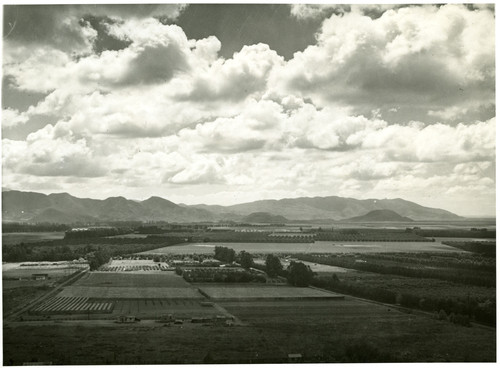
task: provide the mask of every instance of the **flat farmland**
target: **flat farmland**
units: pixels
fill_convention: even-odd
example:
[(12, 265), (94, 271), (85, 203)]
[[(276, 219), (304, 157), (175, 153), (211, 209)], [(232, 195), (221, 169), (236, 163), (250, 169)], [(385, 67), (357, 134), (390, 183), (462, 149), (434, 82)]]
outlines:
[(64, 277), (72, 274), (80, 270), (82, 268), (35, 268), (21, 267), (7, 270), (2, 272), (2, 279), (10, 279), (27, 279), (32, 278), (34, 274), (47, 274), (49, 278), (55, 279)]
[(104, 287), (78, 286), (70, 286), (63, 289), (57, 296), (60, 297), (84, 297), (88, 298), (112, 300), (117, 299), (201, 299), (205, 298), (194, 288), (178, 287)]
[(427, 278), (417, 278), (394, 275), (387, 275), (353, 270), (352, 272), (337, 275), (341, 281), (353, 284), (362, 284), (370, 287), (374, 289), (384, 289), (393, 291), (397, 293), (414, 295), (420, 298), (432, 298), (437, 299), (441, 298), (460, 299), (464, 299), (468, 297), (473, 297), (482, 300), (488, 299), (495, 300), (496, 292), (496, 288), (471, 285), (464, 285), (455, 283), (450, 281)]
[(305, 298), (336, 298), (343, 297), (338, 294), (317, 289), (305, 287), (275, 286), (265, 286), (267, 285), (257, 286), (224, 285), (218, 286), (205, 286), (198, 284), (201, 291), (213, 299), (285, 299), (296, 298), (300, 299)]
[(355, 253), (378, 252), (459, 252), (460, 250), (443, 244), (439, 241), (433, 242), (375, 242), (371, 241), (355, 242), (325, 241), (317, 241), (313, 243), (228, 243), (222, 242), (196, 243), (172, 246), (145, 251), (137, 254), (159, 255), (166, 254), (213, 254), (216, 245), (234, 249), (237, 253), (244, 250), (251, 253), (259, 254), (300, 253)]
[[(279, 345), (283, 351), (298, 352), (308, 356), (322, 356), (328, 361), (333, 362), (346, 353), (346, 346), (353, 345), (372, 352), (374, 361), (409, 361), (413, 362), (432, 361), (496, 361), (496, 329), (457, 326), (447, 322), (443, 322), (421, 315), (407, 314), (386, 306), (347, 297), (343, 300), (240, 301), (223, 301), (219, 303), (230, 313), (261, 331), (269, 345)], [(349, 362), (358, 360), (349, 357)]]
[(145, 288), (149, 287), (164, 288), (170, 287), (179, 288), (187, 288), (192, 287), (181, 276), (177, 275), (172, 271), (163, 271), (161, 272), (147, 272), (133, 273), (125, 272), (121, 273), (107, 272), (90, 272), (76, 282), (73, 286), (97, 287), (120, 288), (124, 287), (133, 288)]
[(9, 245), (22, 243), (31, 243), (40, 241), (51, 240), (63, 239), (66, 233), (63, 232), (22, 232), (18, 233), (2, 233), (2, 244)]
[(61, 365), (78, 364), (82, 365), (123, 364), (203, 364), (209, 355), (213, 363), (287, 363), (287, 355), (291, 353), (301, 353), (305, 362), (325, 363), (348, 362), (467, 362), (496, 361), (496, 330), (471, 327), (463, 327), (417, 315), (405, 314), (384, 306), (349, 298), (343, 300), (308, 300), (224, 302), (217, 303), (248, 324), (231, 328), (188, 323), (166, 327), (158, 323), (142, 321), (133, 325), (120, 325), (112, 323), (64, 323), (47, 325), (11, 324), (4, 329), (4, 364), (20, 365), (27, 360), (35, 359)]
[(113, 312), (113, 316), (126, 315), (133, 315), (142, 318), (158, 318), (166, 314), (172, 314), (174, 318), (187, 318), (189, 319), (193, 317), (211, 317), (222, 313), (212, 306), (202, 306), (199, 300), (189, 299), (156, 299), (152, 300), (116, 300)]

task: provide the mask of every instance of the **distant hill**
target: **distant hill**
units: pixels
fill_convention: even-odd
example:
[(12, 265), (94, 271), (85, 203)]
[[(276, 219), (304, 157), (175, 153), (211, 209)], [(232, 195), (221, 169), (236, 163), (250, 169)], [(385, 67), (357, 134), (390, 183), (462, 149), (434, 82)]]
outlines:
[(47, 195), (38, 193), (13, 191), (2, 192), (2, 221), (71, 223), (80, 222), (119, 221), (156, 221), (179, 222), (192, 222), (213, 221), (217, 220), (217, 216), (206, 210), (202, 209), (181, 206), (159, 197), (152, 197), (144, 201), (137, 201), (129, 200), (123, 197), (113, 197), (101, 200), (76, 198), (66, 193), (51, 194)]
[(402, 216), (395, 212), (391, 210), (373, 210), (364, 215), (342, 220), (344, 222), (414, 222), (411, 218)]
[(21, 222), (52, 222), (63, 223), (117, 221), (147, 221), (192, 222), (239, 221), (245, 222), (280, 223), (303, 221), (335, 221), (363, 216), (373, 211), (390, 210), (402, 217), (406, 217), (417, 221), (426, 220), (434, 221), (461, 220), (459, 216), (441, 209), (425, 207), (402, 199), (373, 199), (361, 200), (333, 196), (327, 197), (309, 197), (275, 200), (264, 200), (228, 206), (212, 205), (179, 205), (160, 197), (152, 197), (143, 201), (130, 200), (123, 197), (112, 197), (102, 200), (78, 198), (66, 193), (59, 193), (47, 195), (39, 193), (11, 190), (2, 192), (2, 220)]
[(283, 224), (289, 222), (289, 220), (282, 216), (278, 215), (273, 215), (266, 212), (254, 212), (249, 215), (242, 218), (241, 220), (242, 222), (253, 223), (278, 223)]
[(364, 215), (371, 211), (385, 209), (394, 211), (402, 216), (410, 218), (417, 221), (424, 220), (437, 220), (441, 221), (452, 220), (458, 220), (462, 218), (448, 211), (440, 209), (425, 207), (412, 202), (401, 199), (370, 199), (362, 200), (333, 196), (327, 197), (305, 197), (289, 199), (273, 200), (263, 200), (229, 206), (221, 206), (197, 205), (196, 207), (205, 209), (216, 213), (220, 216), (236, 218), (239, 216), (245, 216), (251, 213), (258, 212), (266, 212), (275, 215), (279, 215), (291, 220), (322, 220), (326, 219), (339, 220)]

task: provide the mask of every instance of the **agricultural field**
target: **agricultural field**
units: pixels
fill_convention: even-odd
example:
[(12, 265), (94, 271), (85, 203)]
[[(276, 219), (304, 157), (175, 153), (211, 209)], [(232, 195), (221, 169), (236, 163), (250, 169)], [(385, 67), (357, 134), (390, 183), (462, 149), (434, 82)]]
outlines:
[(84, 262), (25, 262), (21, 263), (6, 263), (2, 264), (2, 279), (7, 280), (29, 280), (34, 278), (34, 275), (39, 274), (47, 275), (47, 278), (51, 280), (57, 280), (68, 276), (80, 270), (88, 268), (88, 265)]
[(8, 315), (27, 303), (48, 293), (54, 288), (53, 283), (47, 280), (45, 281), (20, 281), (2, 280), (2, 310), (4, 319)]
[(159, 318), (163, 315), (172, 314), (175, 319), (190, 319), (195, 316), (198, 317), (212, 317), (222, 313), (211, 305), (202, 305), (200, 300), (190, 299), (178, 299), (172, 298), (170, 299), (138, 300), (116, 300), (114, 303), (113, 316), (126, 315), (133, 315), (142, 319), (149, 318)]
[(338, 274), (339, 279), (345, 282), (363, 284), (375, 289), (385, 289), (402, 294), (411, 294), (420, 299), (425, 298), (443, 298), (458, 299), (470, 297), (474, 297), (483, 300), (489, 299), (495, 300), (496, 289), (491, 287), (485, 287), (469, 285), (463, 285), (448, 281), (432, 279), (419, 278), (415, 278), (393, 275), (384, 275), (375, 273), (352, 270), (352, 272), (342, 274)]
[(70, 275), (80, 270), (82, 268), (58, 268), (54, 269), (32, 268), (27, 268), (21, 268), (11, 269), (2, 273), (2, 279), (31, 279), (36, 274), (45, 274), (50, 279), (59, 279)]
[[(365, 353), (374, 355), (365, 357), (374, 362), (409, 361), (413, 362), (432, 361), (494, 361), (496, 345), (495, 338), (495, 330), (457, 326), (412, 314), (406, 314), (386, 306), (359, 301), (346, 296), (345, 301), (330, 301), (326, 300), (316, 301), (307, 300), (301, 301), (264, 301), (220, 302), (222, 306), (237, 317), (262, 331), (266, 342), (272, 346), (280, 345), (280, 350), (298, 352), (310, 357), (322, 356), (325, 361), (332, 362), (341, 361), (346, 352), (346, 346), (352, 344), (358, 348), (353, 353), (361, 355)], [(348, 356), (346, 362), (363, 361), (363, 357)], [(371, 336), (367, 344), (366, 336)]]
[(458, 252), (461, 250), (442, 244), (441, 242), (375, 242), (370, 241), (353, 243), (345, 242), (323, 241), (317, 241), (313, 243), (195, 243), (165, 247), (138, 253), (148, 255), (183, 254), (213, 254), (215, 247), (220, 246), (226, 247), (234, 249), (237, 253), (244, 250), (250, 253), (266, 254), (301, 253), (348, 253), (383, 252)]
[(494, 329), (459, 326), (418, 315), (403, 313), (389, 307), (351, 298), (343, 300), (229, 301), (217, 303), (241, 320), (245, 325), (232, 327), (206, 326), (187, 322), (183, 324), (166, 327), (159, 323), (142, 321), (133, 325), (118, 325), (111, 322), (91, 321), (87, 323), (65, 321), (59, 324), (41, 325), (16, 323), (7, 326), (4, 331), (4, 365), (21, 365), (26, 361), (51, 362), (58, 365), (81, 364), (191, 364), (214, 363), (285, 363), (289, 353), (300, 353), (303, 357), (303, 362), (320, 363), (353, 362), (479, 362), (496, 360), (496, 338)]
[(211, 299), (219, 300), (220, 299), (277, 299), (323, 299), (335, 299), (342, 298), (342, 296), (338, 294), (312, 288), (304, 287), (278, 286), (270, 286), (264, 285), (260, 286), (234, 285), (210, 286), (199, 285), (200, 291)]
[(8, 245), (24, 243), (32, 243), (40, 241), (53, 240), (63, 239), (65, 234), (64, 232), (18, 232), (14, 233), (2, 233), (2, 245)]
[(137, 273), (126, 272), (122, 273), (102, 272), (96, 271), (87, 274), (77, 281), (73, 286), (97, 287), (116, 288), (126, 287), (131, 288), (140, 288), (149, 287), (168, 288), (173, 287), (178, 288), (180, 287), (189, 288), (190, 284), (185, 281), (182, 277), (177, 275), (172, 271), (164, 271), (160, 273), (147, 272)]
[(109, 302), (94, 302), (85, 297), (53, 297), (43, 302), (31, 310), (31, 314), (61, 314), (104, 313), (110, 313), (113, 308), (113, 303)]
[(149, 271), (147, 272), (156, 271), (165, 271), (170, 268), (168, 264), (160, 262), (154, 262), (153, 260), (135, 259), (127, 259), (123, 260), (119, 259), (113, 259), (108, 263), (100, 267), (98, 271), (115, 272), (126, 272)]
[(70, 286), (63, 289), (58, 295), (60, 297), (84, 297), (88, 298), (109, 300), (122, 299), (203, 299), (203, 297), (195, 288), (181, 287), (143, 287), (139, 288), (135, 287), (99, 287), (77, 286)]

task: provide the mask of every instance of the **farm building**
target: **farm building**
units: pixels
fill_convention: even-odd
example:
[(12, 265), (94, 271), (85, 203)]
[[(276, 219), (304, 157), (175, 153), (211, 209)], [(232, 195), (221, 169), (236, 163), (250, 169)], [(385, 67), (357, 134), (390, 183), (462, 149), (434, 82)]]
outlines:
[(35, 280), (40, 281), (47, 280), (49, 278), (48, 274), (43, 274), (39, 273), (41, 274), (32, 274), (32, 279)]
[(135, 317), (136, 316), (119, 316), (116, 321), (116, 322), (121, 323), (134, 323), (140, 320)]

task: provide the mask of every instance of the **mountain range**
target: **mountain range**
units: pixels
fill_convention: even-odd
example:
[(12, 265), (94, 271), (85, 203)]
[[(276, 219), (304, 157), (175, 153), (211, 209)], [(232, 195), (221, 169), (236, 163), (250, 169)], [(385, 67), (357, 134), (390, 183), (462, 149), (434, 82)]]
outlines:
[(112, 197), (102, 200), (75, 197), (67, 193), (46, 194), (5, 189), (2, 193), (2, 221), (29, 222), (33, 223), (40, 222), (71, 223), (78, 222), (131, 221), (203, 222), (226, 221), (271, 220), (267, 222), (326, 220), (337, 221), (365, 215), (371, 211), (382, 210), (389, 210), (409, 220), (458, 220), (462, 218), (446, 210), (426, 207), (401, 199), (371, 199), (361, 200), (334, 196), (322, 197), (306, 197), (275, 200), (264, 200), (228, 206), (212, 205), (187, 205), (177, 204), (160, 197), (152, 197), (143, 201), (130, 200), (123, 197)]

